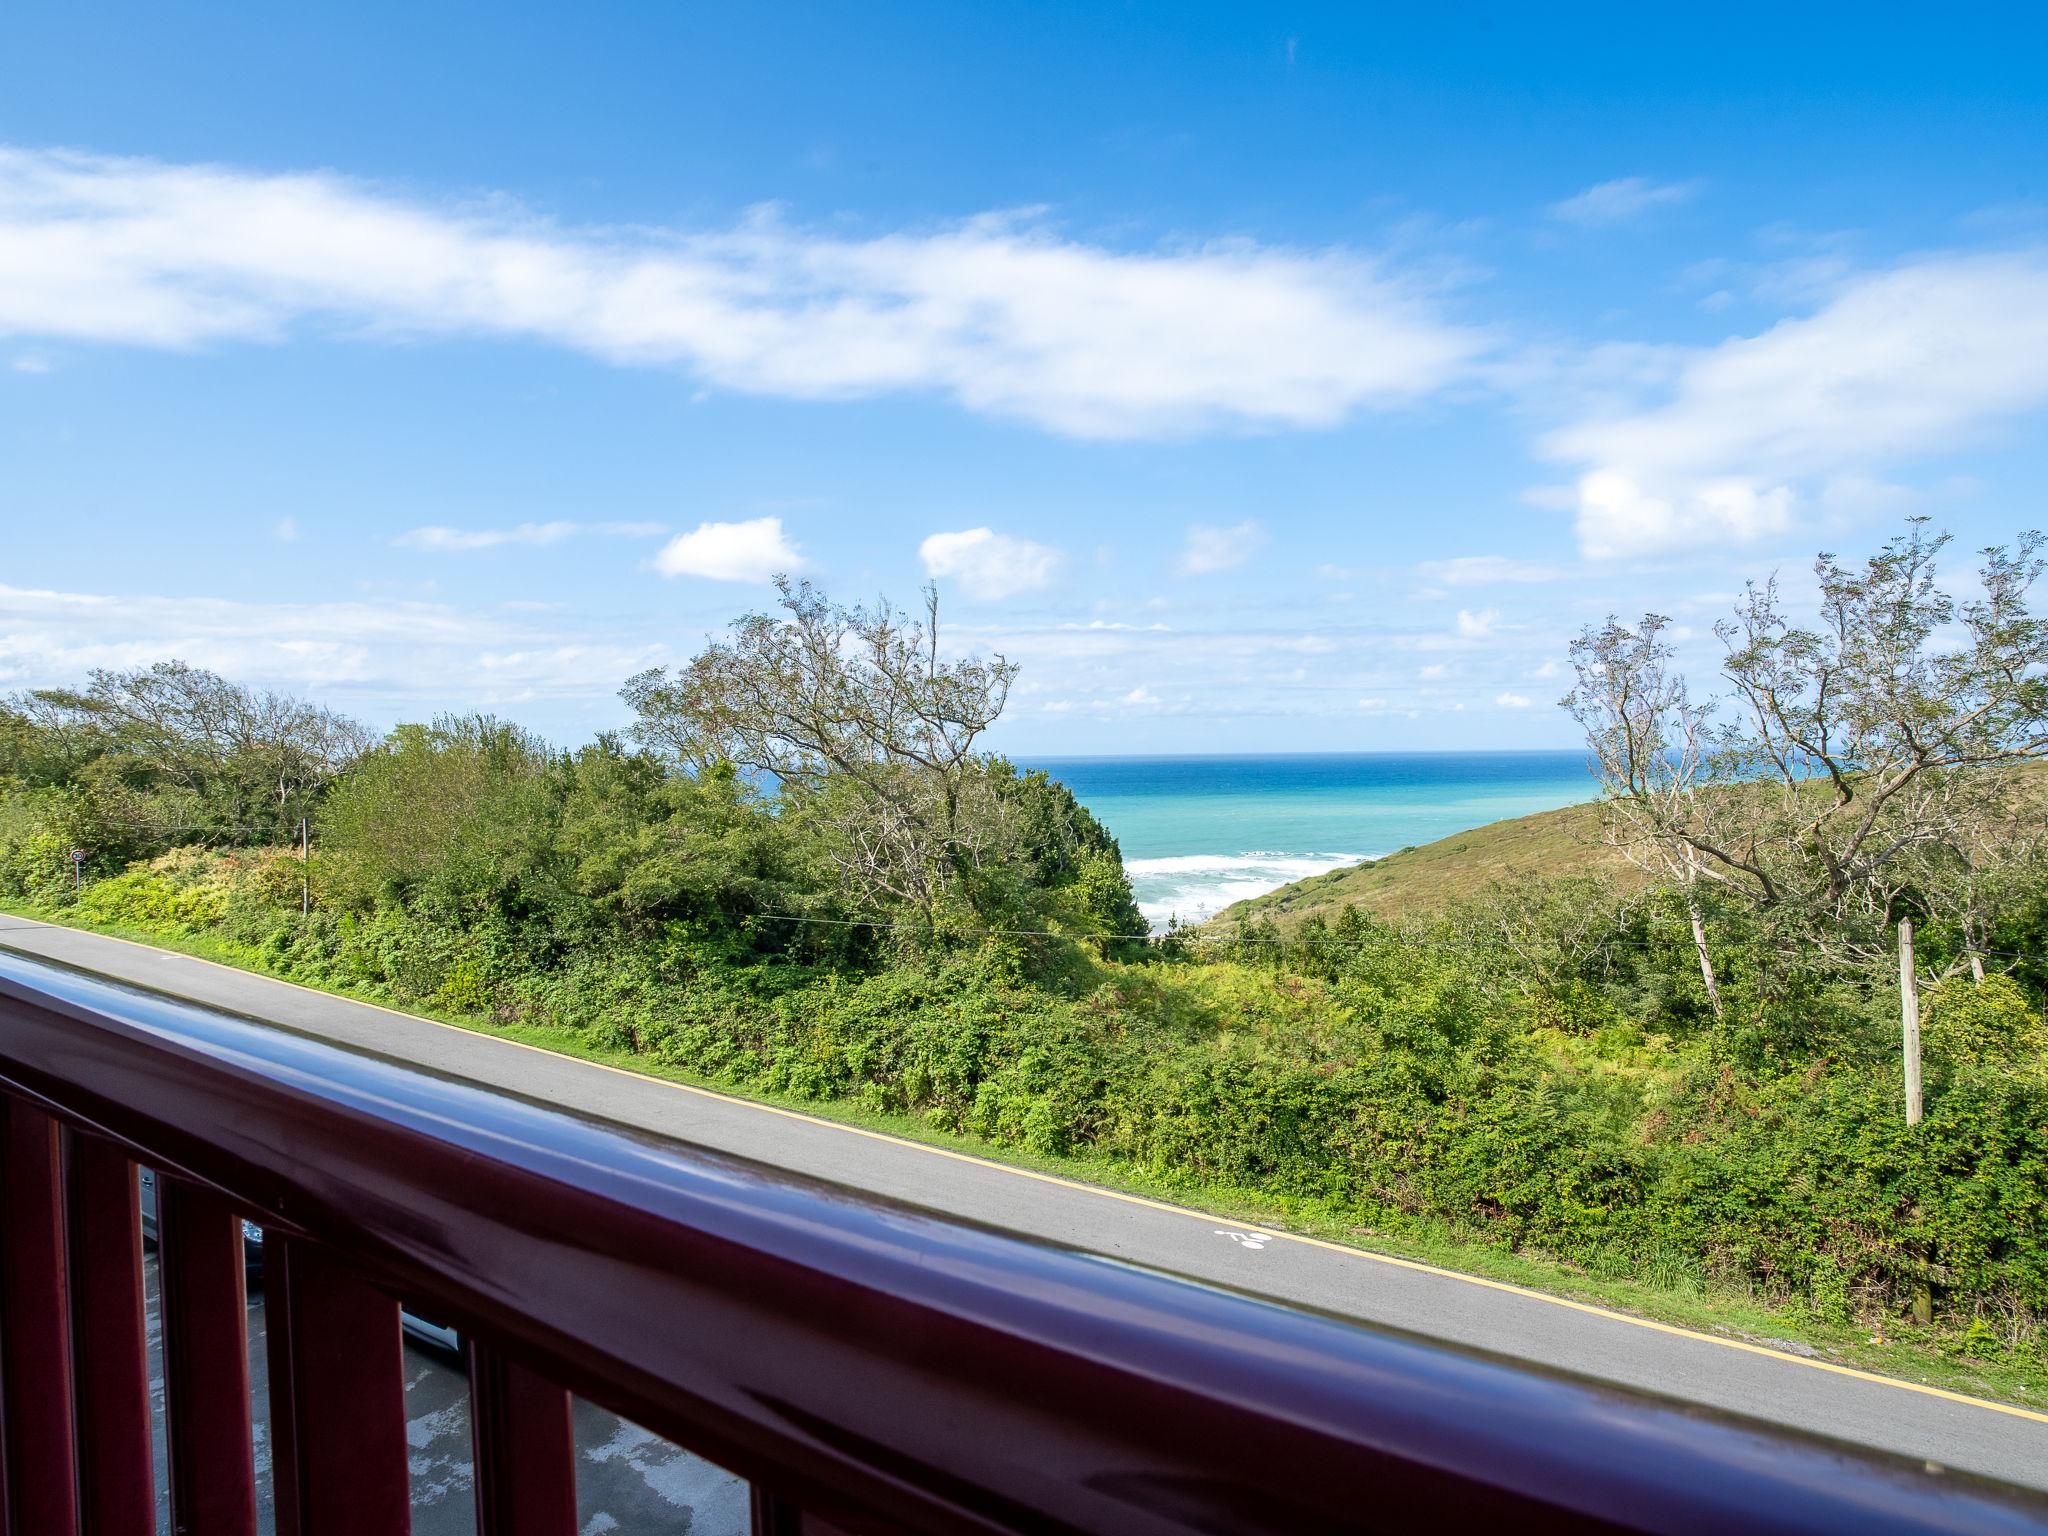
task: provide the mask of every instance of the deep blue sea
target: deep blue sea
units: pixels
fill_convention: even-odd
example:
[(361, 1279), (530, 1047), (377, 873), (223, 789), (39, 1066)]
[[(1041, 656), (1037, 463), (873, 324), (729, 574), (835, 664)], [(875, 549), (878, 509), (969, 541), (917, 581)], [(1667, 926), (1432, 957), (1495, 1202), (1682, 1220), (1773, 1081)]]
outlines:
[(1119, 840), (1141, 909), (1156, 928), (1177, 914), (1184, 921), (1202, 921), (1231, 903), (1299, 879), (1483, 824), (1595, 798), (1597, 791), (1584, 751), (1543, 751), (1020, 759), (1066, 783)]

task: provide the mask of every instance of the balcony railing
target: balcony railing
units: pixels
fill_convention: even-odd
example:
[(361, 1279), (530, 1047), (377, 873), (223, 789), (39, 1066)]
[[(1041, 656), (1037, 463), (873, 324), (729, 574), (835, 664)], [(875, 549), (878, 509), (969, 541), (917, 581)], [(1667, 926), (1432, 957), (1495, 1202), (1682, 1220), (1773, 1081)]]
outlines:
[(201, 1536), (241, 1536), (256, 1527), (241, 1221), (263, 1228), (274, 1499), (279, 1536), (370, 1536), (408, 1530), (408, 1485), (398, 1298), (458, 1327), (468, 1346), (479, 1526), (486, 1536), (568, 1536), (576, 1529), (569, 1394), (577, 1393), (749, 1479), (756, 1532), (1283, 1532), (1500, 1530), (2003, 1532), (2043, 1529), (2045, 1507), (2019, 1492), (1203, 1287), (584, 1118), (242, 1018), (0, 954), (0, 1089), (5, 1119), (0, 1326), (6, 1524), (14, 1536), (148, 1532), (154, 1500), (136, 1165), (157, 1170), (165, 1412), (173, 1529)]

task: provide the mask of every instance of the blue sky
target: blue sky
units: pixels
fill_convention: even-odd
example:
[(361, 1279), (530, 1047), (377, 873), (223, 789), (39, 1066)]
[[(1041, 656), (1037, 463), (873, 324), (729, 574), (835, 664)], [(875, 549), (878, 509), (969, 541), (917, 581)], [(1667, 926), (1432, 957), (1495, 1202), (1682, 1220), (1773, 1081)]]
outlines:
[(391, 722), (453, 708), (496, 708), (567, 742), (620, 722), (617, 683), (639, 667), (681, 660), (791, 567), (844, 596), (909, 599), (936, 576), (957, 645), (1005, 651), (1026, 669), (996, 745), (1028, 753), (1570, 745), (1558, 671), (1570, 634), (1607, 612), (1667, 611), (1704, 665), (1714, 620), (1743, 581), (1782, 567), (1795, 591), (1816, 548), (1859, 554), (1922, 511), (1974, 548), (2039, 523), (2048, 468), (2048, 200), (2038, 11), (1722, 6), (1693, 20), (1619, 7), (1188, 7), (156, 6), (11, 6), (0, 96), (0, 689), (39, 686), (173, 655)]

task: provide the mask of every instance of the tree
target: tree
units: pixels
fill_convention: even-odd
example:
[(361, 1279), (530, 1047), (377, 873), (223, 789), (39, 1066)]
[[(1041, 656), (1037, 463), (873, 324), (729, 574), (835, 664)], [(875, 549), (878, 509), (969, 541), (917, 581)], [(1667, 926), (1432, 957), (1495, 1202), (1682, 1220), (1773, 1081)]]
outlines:
[(99, 796), (142, 832), (166, 842), (199, 840), (242, 843), (288, 839), (313, 802), (369, 746), (369, 734), (358, 722), (291, 695), (248, 688), (182, 662), (170, 661), (132, 672), (94, 671), (85, 690), (39, 690), (11, 701), (9, 735), (33, 734), (36, 748), (9, 752), (34, 773), (62, 775)]
[(1018, 668), (1002, 657), (942, 659), (936, 587), (927, 588), (924, 617), (916, 620), (886, 605), (841, 607), (808, 583), (778, 577), (781, 614), (748, 614), (676, 674), (657, 668), (628, 679), (621, 696), (636, 711), (635, 740), (693, 769), (724, 762), (776, 779), (785, 798), (831, 832), (840, 873), (871, 905), (911, 905), (932, 921), (941, 897), (994, 850), (990, 779), (975, 743), (1001, 713)]
[(341, 902), (368, 905), (381, 897), (419, 900), (439, 914), (503, 910), (551, 837), (556, 811), (546, 780), (551, 758), (545, 743), (517, 726), (490, 716), (442, 716), (429, 725), (403, 724), (361, 761), (330, 798), (325, 815), (336, 896)]
[(1714, 775), (1755, 801), (1747, 821), (1764, 832), (1747, 847), (1695, 838), (1706, 858), (1767, 905), (1790, 904), (1810, 915), (1819, 942), (1868, 952), (1875, 927), (1894, 917), (1918, 855), (1933, 847), (1974, 847), (1983, 825), (2008, 814), (2016, 780), (2000, 767), (2048, 754), (2048, 625), (2029, 611), (2029, 592), (2044, 570), (2039, 534), (1983, 551), (1979, 595), (1961, 603), (1937, 583), (1937, 556), (1949, 541), (1918, 520), (1857, 571), (1824, 554), (1817, 560), (1821, 623), (1811, 630), (1789, 621), (1775, 580), (1749, 586), (1733, 620), (1718, 625), (1735, 712)]
[[(770, 812), (761, 793), (728, 765), (691, 775), (669, 771), (650, 753), (626, 750), (618, 740), (602, 736), (556, 766), (561, 809), (556, 835), (563, 856), (564, 880), (576, 899), (564, 905), (569, 913), (644, 943), (684, 930), (695, 938), (728, 941), (737, 953), (771, 949), (812, 959), (849, 959), (860, 951), (869, 934), (834, 922), (839, 913), (813, 891), (830, 879), (797, 829)], [(752, 920), (765, 913), (797, 917), (798, 922), (757, 924)], [(814, 915), (826, 919), (817, 925), (800, 920)]]
[(2032, 837), (2012, 830), (2039, 816), (2015, 765), (2048, 755), (2048, 623), (2032, 614), (2029, 593), (2047, 568), (2039, 533), (1982, 552), (1977, 595), (1960, 601), (1937, 582), (1937, 557), (1949, 541), (1918, 519), (1858, 570), (1825, 553), (1818, 558), (1819, 624), (1804, 628), (1790, 619), (1776, 580), (1749, 584), (1733, 618), (1717, 626), (1730, 693), (1722, 705), (1694, 705), (1661, 637), (1668, 621), (1652, 614), (1633, 632), (1615, 623), (1584, 633), (1572, 650), (1579, 683), (1565, 701), (1586, 728), (1619, 818), (1680, 871), (1680, 884), (1707, 878), (1793, 925), (1802, 942), (1837, 962), (1865, 966), (1879, 959), (1896, 924), (1910, 1119), (1917, 1115), (1918, 1034), (1912, 917), (1943, 906), (1956, 913), (1972, 966), (2000, 855), (2031, 849)]
[(1601, 777), (1608, 812), (1607, 839), (1637, 866), (1664, 877), (1678, 892), (1689, 920), (1703, 985), (1716, 1020), (1725, 1012), (1707, 938), (1700, 892), (1704, 857), (1697, 842), (1706, 812), (1698, 793), (1711, 777), (1714, 738), (1711, 703), (1694, 703), (1665, 634), (1672, 621), (1650, 613), (1632, 630), (1611, 615), (1603, 627), (1586, 629), (1569, 649), (1576, 683), (1561, 702), (1584, 730)]
[(1882, 928), (1909, 893), (1920, 900), (1930, 851), (1982, 848), (1988, 828), (2013, 821), (2021, 781), (2005, 768), (2048, 754), (2048, 624), (2030, 613), (2029, 591), (2044, 569), (2039, 534), (1984, 551), (1979, 595), (1960, 602), (1936, 582), (1936, 557), (1948, 541), (1917, 520), (1858, 571), (1823, 553), (1817, 560), (1821, 623), (1809, 629), (1791, 621), (1776, 579), (1748, 586), (1733, 619), (1718, 625), (1729, 695), (1697, 704), (1672, 666), (1665, 619), (1651, 614), (1633, 631), (1615, 622), (1584, 632), (1572, 650), (1579, 681), (1565, 702), (1584, 725), (1617, 811), (1649, 842), (1696, 877), (1802, 923), (1808, 938), (1842, 957), (1872, 958)]

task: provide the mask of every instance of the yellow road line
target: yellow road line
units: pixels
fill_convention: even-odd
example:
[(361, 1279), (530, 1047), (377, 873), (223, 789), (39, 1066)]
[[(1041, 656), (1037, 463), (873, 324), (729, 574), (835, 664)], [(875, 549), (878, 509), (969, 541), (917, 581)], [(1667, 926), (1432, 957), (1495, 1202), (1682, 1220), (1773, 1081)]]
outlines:
[(154, 953), (193, 960), (239, 976), (282, 985), (333, 1001), (369, 1008), (409, 1022), (455, 1031), (470, 1039), (481, 1039), (740, 1107), (886, 1143), (1098, 1197), (1320, 1249), (1352, 1258), (1469, 1284), (1657, 1332), (1761, 1356), (1785, 1364), (1804, 1367), (2048, 1425), (2048, 1414), (1839, 1364), (1803, 1357), (1770, 1347), (1648, 1319), (1506, 1282), (1236, 1219), (1014, 1165), (888, 1133), (567, 1054), (525, 1042), (413, 1014), (208, 959), (94, 931), (38, 923), (42, 926), (127, 944)]

